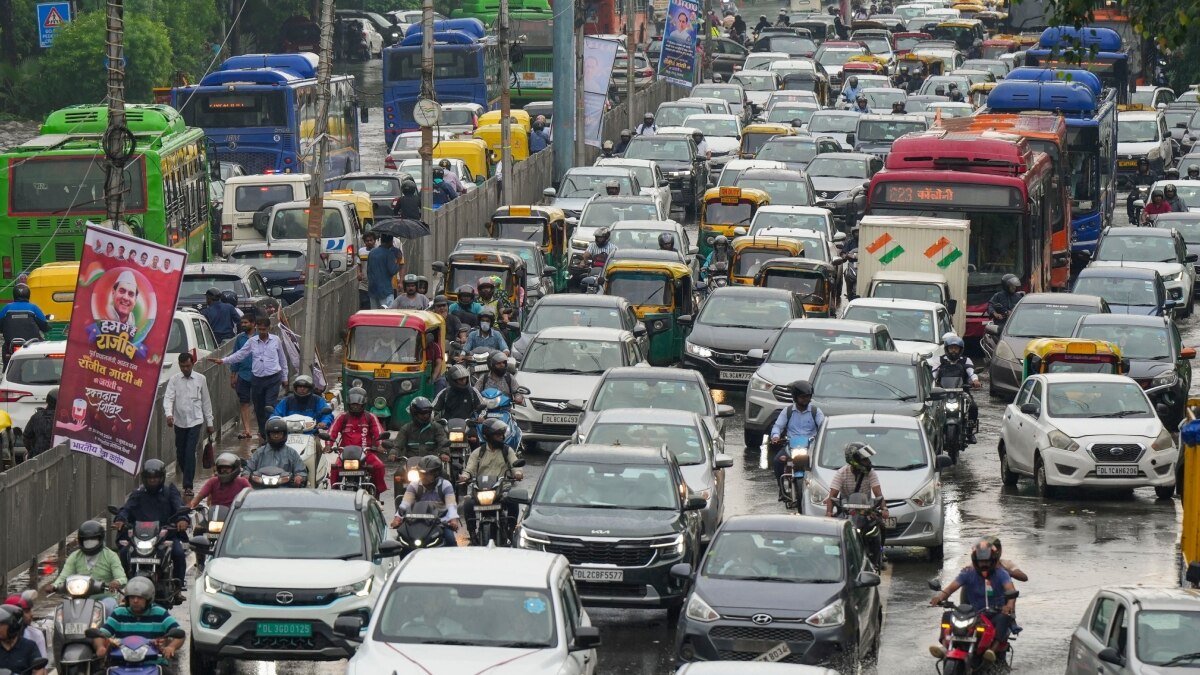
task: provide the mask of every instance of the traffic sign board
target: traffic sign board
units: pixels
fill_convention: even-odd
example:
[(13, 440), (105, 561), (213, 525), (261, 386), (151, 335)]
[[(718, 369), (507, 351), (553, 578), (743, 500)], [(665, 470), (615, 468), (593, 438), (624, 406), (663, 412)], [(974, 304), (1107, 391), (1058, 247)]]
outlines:
[(39, 43), (42, 48), (47, 48), (51, 46), (56, 31), (72, 18), (70, 2), (60, 1), (41, 3), (37, 4), (37, 17), (39, 37)]

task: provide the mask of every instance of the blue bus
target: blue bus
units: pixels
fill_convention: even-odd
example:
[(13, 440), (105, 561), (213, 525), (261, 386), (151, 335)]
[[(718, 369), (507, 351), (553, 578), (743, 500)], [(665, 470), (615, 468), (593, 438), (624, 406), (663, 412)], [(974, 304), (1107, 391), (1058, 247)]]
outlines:
[[(434, 98), (441, 103), (478, 103), (488, 110), (498, 109), (501, 92), (499, 47), (494, 38), (487, 35), (481, 21), (472, 17), (434, 22)], [(420, 130), (413, 116), (413, 107), (421, 95), (421, 57), (422, 25), (412, 24), (399, 44), (385, 48), (383, 58), (383, 95), (385, 138), (389, 149), (400, 132)]]
[(1117, 106), (1113, 89), (1102, 87), (1100, 78), (1093, 73), (1081, 70), (1063, 71), (1026, 67), (1015, 69), (989, 93), (986, 112), (1015, 113), (1034, 111), (1063, 115), (1067, 124), (1067, 139), (1069, 190), (1072, 202), (1071, 249), (1075, 265), (1086, 264), (1086, 255), (1093, 253), (1101, 231), (1112, 223), (1112, 214), (1116, 203), (1117, 147)]
[[(1114, 90), (1117, 105), (1128, 104), (1132, 81), (1130, 77), (1130, 54), (1124, 49), (1123, 40), (1119, 33), (1109, 28), (1059, 26), (1045, 29), (1039, 39), (1039, 47), (1026, 51), (1024, 65), (1056, 68), (1081, 69), (1097, 74), (1104, 88)], [(1066, 59), (1067, 51), (1079, 51), (1075, 59)]]
[[(209, 146), (209, 159), (238, 163), (249, 173), (307, 173), (316, 168), (317, 56), (311, 53), (289, 54), (256, 54), (231, 57), (195, 85), (174, 88), (171, 93), (171, 105), (181, 112), (187, 124), (204, 130)], [(331, 79), (328, 130), (326, 177), (334, 177), (360, 169), (359, 142), (359, 121), (353, 76), (337, 75)]]

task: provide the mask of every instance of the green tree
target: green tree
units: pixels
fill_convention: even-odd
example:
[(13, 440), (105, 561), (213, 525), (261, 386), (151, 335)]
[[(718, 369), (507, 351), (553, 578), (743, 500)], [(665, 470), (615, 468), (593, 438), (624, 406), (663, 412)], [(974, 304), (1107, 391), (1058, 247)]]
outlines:
[(134, 0), (126, 3), (125, 12), (126, 17), (135, 14), (156, 18), (164, 24), (169, 33), (173, 68), (186, 74), (194, 81), (198, 80), (207, 70), (213, 59), (212, 44), (220, 44), (223, 37), (221, 29), (222, 17), (215, 0)]

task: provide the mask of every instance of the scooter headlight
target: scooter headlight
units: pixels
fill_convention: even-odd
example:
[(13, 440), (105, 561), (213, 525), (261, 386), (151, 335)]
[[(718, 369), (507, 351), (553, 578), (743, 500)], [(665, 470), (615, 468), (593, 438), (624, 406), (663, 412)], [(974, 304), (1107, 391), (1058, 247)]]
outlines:
[(450, 431), (449, 434), (449, 441), (452, 443), (459, 443), (464, 441), (464, 432), (460, 431)]
[(81, 576), (73, 576), (68, 579), (65, 585), (66, 590), (69, 595), (73, 597), (85, 597), (89, 594), (91, 586), (91, 581), (89, 577)]
[(148, 652), (148, 645), (143, 645), (135, 649), (124, 646), (121, 647), (121, 654), (124, 661), (128, 663), (139, 663), (145, 660), (145, 658)]
[(220, 534), (223, 530), (224, 521), (210, 521), (207, 529), (208, 533), (213, 534)]
[(137, 541), (135, 544), (135, 549), (138, 554), (144, 555), (148, 555), (154, 551), (154, 542), (150, 541)]
[(420, 472), (416, 469), (410, 469), (407, 474), (408, 482), (413, 483), (418, 482), (420, 478)]

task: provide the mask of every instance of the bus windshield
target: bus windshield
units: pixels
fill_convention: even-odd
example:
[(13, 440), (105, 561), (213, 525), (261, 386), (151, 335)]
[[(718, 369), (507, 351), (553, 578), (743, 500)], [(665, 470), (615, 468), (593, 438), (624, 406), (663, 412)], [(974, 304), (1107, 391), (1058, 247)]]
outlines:
[[(105, 179), (104, 158), (98, 156), (47, 156), (30, 159), (12, 160), (10, 164), (10, 212), (14, 214), (62, 214), (105, 213)], [(124, 208), (131, 211), (143, 210), (146, 206), (145, 158), (140, 157), (125, 167), (123, 183), (129, 188), (124, 195)]]
[[(434, 50), (434, 76), (435, 80), (480, 78), (480, 48), (471, 49), (442, 47)], [(391, 81), (402, 81), (419, 82), (421, 70), (421, 51), (419, 47), (410, 47), (387, 52), (389, 61), (386, 71), (391, 77)]]
[(214, 91), (210, 92), (195, 92), (181, 111), (188, 126), (207, 128), (289, 127), (288, 105), (283, 91), (239, 91), (233, 92)]

